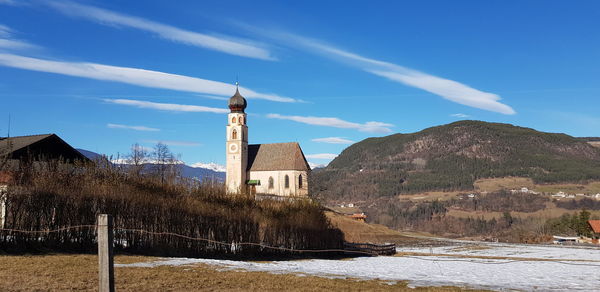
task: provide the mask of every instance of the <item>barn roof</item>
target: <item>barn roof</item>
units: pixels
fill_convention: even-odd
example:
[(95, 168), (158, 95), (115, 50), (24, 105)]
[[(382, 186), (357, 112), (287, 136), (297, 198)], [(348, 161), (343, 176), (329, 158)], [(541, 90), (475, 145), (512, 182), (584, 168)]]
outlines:
[(600, 233), (600, 220), (588, 220), (588, 222), (592, 229), (594, 233)]
[(23, 148), (42, 140), (51, 136), (53, 134), (43, 134), (39, 135), (20, 136), (7, 138), (8, 137), (0, 137), (0, 155), (4, 155), (8, 153), (17, 151)]
[(294, 142), (288, 143), (258, 144), (248, 145), (248, 163), (247, 170), (252, 171), (294, 170), (309, 171), (310, 168), (302, 151), (298, 143)]
[(4, 138), (0, 137), (0, 157), (8, 156), (12, 159), (22, 159), (32, 155), (34, 159), (46, 158), (55, 159), (60, 158), (68, 160), (82, 160), (87, 161), (87, 158), (55, 134), (43, 134), (41, 135), (18, 136), (14, 137)]

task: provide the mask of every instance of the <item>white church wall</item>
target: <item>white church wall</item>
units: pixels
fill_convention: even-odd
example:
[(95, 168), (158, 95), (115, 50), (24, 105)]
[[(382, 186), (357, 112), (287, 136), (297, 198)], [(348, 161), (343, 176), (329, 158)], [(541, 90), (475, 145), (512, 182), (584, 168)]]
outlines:
[[(289, 171), (251, 171), (249, 175), (249, 180), (260, 180), (261, 185), (256, 186), (256, 193), (261, 194), (267, 194), (283, 196), (308, 196), (308, 177), (306, 171), (301, 171), (291, 170)], [(285, 188), (285, 175), (288, 175), (289, 179), (289, 188)], [(269, 188), (269, 178), (273, 177), (273, 188)], [(299, 187), (299, 176), (302, 175), (303, 182), (302, 183), (302, 188)]]

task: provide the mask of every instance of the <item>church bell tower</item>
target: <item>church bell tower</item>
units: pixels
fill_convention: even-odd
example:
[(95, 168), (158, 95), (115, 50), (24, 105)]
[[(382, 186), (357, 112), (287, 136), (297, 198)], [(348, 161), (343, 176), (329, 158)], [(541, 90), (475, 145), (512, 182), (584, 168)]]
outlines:
[(228, 122), (226, 128), (227, 132), (226, 137), (226, 187), (227, 193), (246, 193), (248, 153), (248, 132), (246, 114), (244, 111), (247, 106), (246, 100), (239, 92), (239, 86), (234, 94), (229, 100), (228, 105), (231, 111), (228, 115)]

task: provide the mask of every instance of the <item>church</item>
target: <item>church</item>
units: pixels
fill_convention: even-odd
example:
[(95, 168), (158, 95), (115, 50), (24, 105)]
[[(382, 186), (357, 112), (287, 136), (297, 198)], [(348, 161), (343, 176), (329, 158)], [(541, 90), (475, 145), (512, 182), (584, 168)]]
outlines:
[(248, 144), (248, 135), (247, 116), (245, 112), (247, 105), (246, 99), (239, 92), (237, 88), (235, 93), (229, 100), (228, 105), (231, 111), (228, 116), (226, 143), (226, 183), (227, 193), (244, 193), (252, 195), (289, 196), (297, 197), (308, 196), (308, 176), (310, 172), (310, 168), (298, 142), (263, 144)]

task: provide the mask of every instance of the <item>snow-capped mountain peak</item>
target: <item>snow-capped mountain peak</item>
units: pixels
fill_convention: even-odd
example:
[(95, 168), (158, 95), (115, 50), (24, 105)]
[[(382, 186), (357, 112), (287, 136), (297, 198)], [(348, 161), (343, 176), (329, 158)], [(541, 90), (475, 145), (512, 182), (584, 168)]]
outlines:
[(213, 162), (207, 163), (198, 162), (191, 165), (189, 166), (196, 168), (203, 168), (215, 171), (216, 172), (226, 172), (226, 167), (223, 165), (218, 164)]

